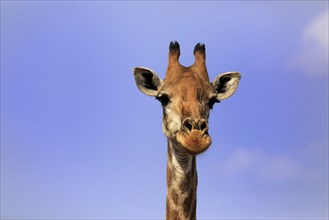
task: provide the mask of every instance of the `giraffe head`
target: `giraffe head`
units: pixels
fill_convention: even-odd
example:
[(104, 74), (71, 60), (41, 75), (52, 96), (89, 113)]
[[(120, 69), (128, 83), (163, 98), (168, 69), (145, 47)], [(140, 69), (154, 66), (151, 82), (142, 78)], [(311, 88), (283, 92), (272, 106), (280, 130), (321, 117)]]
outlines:
[(157, 74), (149, 68), (141, 67), (133, 68), (136, 84), (140, 91), (147, 95), (155, 97), (162, 104), (163, 110), (163, 118), (162, 127), (164, 133), (170, 141), (174, 142), (176, 147), (186, 151), (191, 154), (195, 155), (207, 150), (211, 143), (211, 138), (208, 132), (208, 118), (213, 105), (233, 95), (237, 88), (241, 77), (238, 72), (229, 72), (218, 75), (211, 83), (209, 79), (205, 63), (205, 48), (204, 44), (199, 43), (195, 46), (194, 51), (195, 61), (193, 65), (188, 67), (182, 66), (179, 62), (180, 48), (178, 43), (175, 41), (170, 43), (169, 50), (169, 62), (166, 74), (165, 79), (161, 80)]

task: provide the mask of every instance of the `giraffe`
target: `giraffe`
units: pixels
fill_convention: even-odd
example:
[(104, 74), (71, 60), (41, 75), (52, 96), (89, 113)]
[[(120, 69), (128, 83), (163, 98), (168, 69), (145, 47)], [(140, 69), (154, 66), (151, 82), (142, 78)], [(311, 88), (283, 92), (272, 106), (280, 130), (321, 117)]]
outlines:
[(162, 130), (167, 138), (168, 148), (167, 175), (166, 176), (167, 181), (166, 204), (166, 219), (196, 219), (197, 187), (198, 182), (196, 164), (196, 156), (201, 153), (207, 150), (211, 144), (211, 138), (208, 132), (208, 118), (213, 105), (233, 95), (236, 90), (241, 78), (240, 72), (227, 72), (219, 75), (210, 83), (205, 61), (205, 44), (199, 43), (194, 47), (195, 63), (187, 68), (179, 63), (180, 47), (177, 41), (172, 41), (169, 46), (169, 60), (165, 78), (164, 80), (160, 79), (156, 72), (146, 67), (135, 67), (133, 71), (136, 84), (139, 90), (146, 95), (155, 97), (161, 104), (163, 109)]

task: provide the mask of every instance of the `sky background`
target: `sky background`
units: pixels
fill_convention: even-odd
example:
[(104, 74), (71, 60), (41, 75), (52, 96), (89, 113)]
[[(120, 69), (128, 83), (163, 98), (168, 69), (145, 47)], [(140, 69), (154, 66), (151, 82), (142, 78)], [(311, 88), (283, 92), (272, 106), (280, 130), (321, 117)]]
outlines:
[(167, 143), (161, 129), (162, 108), (154, 98), (145, 96), (136, 87), (132, 73), (133, 66), (143, 66), (151, 68), (163, 78), (167, 67), (169, 41), (176, 40), (181, 44), (181, 64), (188, 66), (194, 62), (193, 48), (199, 41), (206, 44), (208, 74), (212, 81), (220, 72), (241, 71), (242, 79), (235, 95), (214, 107), (210, 117), (210, 133), (213, 139), (212, 147), (197, 159), (199, 181), (197, 217), (203, 219), (328, 219), (328, 1), (182, 1), (178, 2), (124, 1), (1, 1), (1, 219), (157, 219), (165, 217)]

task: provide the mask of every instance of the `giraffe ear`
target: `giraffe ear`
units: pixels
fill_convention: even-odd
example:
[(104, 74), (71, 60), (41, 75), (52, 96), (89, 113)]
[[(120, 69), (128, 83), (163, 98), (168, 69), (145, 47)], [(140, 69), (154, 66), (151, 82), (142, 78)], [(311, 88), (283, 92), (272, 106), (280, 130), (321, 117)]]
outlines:
[(143, 93), (150, 96), (155, 96), (159, 93), (158, 92), (160, 85), (161, 87), (162, 81), (155, 72), (148, 68), (142, 67), (135, 67), (133, 70), (134, 75), (136, 84), (139, 90)]
[(217, 100), (223, 100), (233, 95), (237, 88), (240, 81), (241, 77), (240, 73), (236, 72), (228, 72), (218, 75), (212, 83), (213, 86), (218, 94), (217, 96)]

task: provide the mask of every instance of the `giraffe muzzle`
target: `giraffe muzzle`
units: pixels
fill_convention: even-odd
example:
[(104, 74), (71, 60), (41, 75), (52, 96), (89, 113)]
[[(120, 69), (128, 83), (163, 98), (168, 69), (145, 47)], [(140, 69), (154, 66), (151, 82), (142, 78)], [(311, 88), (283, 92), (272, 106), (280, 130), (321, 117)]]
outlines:
[(211, 139), (208, 133), (208, 124), (206, 120), (202, 119), (198, 120), (194, 120), (190, 118), (186, 118), (182, 123), (182, 126), (180, 131), (178, 132), (176, 137), (179, 144), (189, 152), (192, 154), (198, 154), (203, 152), (208, 149), (211, 143)]

